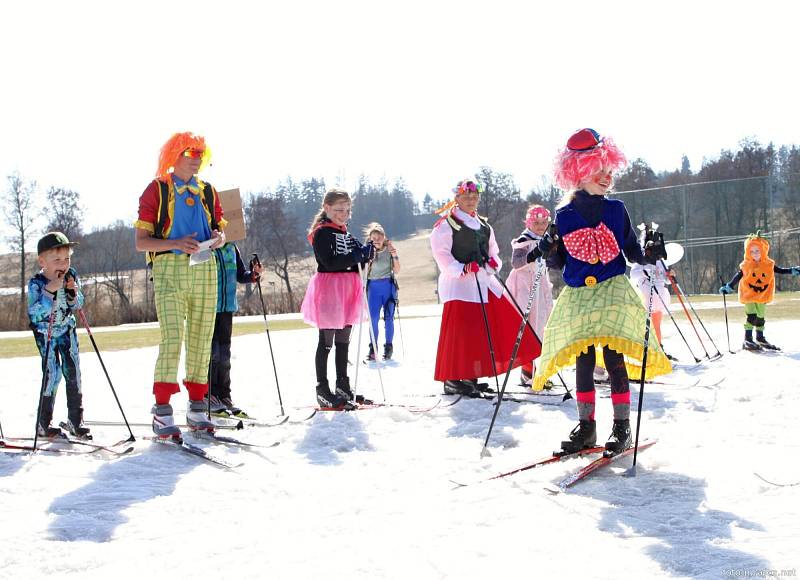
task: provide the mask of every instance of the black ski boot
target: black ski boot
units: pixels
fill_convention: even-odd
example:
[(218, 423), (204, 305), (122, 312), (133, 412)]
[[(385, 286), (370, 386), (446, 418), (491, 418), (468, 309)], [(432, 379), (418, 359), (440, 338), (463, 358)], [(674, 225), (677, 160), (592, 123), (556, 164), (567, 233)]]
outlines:
[(745, 336), (742, 348), (745, 350), (756, 351), (762, 351), (762, 346), (755, 342), (752, 335), (752, 330), (745, 330)]
[(89, 429), (83, 425), (83, 409), (76, 410), (72, 410), (68, 411), (68, 420), (64, 426), (71, 435), (79, 439), (91, 440), (92, 436)]
[(50, 439), (59, 437), (63, 437), (62, 431), (57, 427), (51, 427), (50, 425), (52, 420), (54, 400), (54, 397), (50, 396), (42, 397), (41, 410), (37, 427), (39, 437), (45, 437)]
[(563, 452), (568, 453), (574, 453), (586, 448), (594, 447), (596, 444), (596, 421), (592, 420), (580, 420), (578, 425), (572, 430), (567, 441), (562, 441), (561, 446)]
[(459, 395), (474, 398), (481, 398), (481, 393), (477, 387), (477, 383), (472, 380), (446, 380), (444, 383), (444, 393), (450, 395)]
[(316, 387), (316, 396), (318, 404), (322, 407), (331, 408), (336, 408), (343, 407), (346, 401), (346, 400), (336, 394), (333, 394), (330, 390), (329, 385), (327, 380), (318, 383)]
[(758, 345), (764, 349), (771, 350), (780, 350), (780, 348), (770, 343), (765, 337), (762, 331), (756, 331), (756, 336), (755, 341)]
[(372, 343), (370, 343), (368, 349), (368, 353), (365, 359), (365, 362), (369, 363), (370, 362), (374, 362), (376, 359), (374, 349)]
[(361, 405), (369, 405), (373, 404), (373, 401), (368, 399), (361, 395), (354, 396), (349, 383), (349, 377), (344, 377), (342, 378), (337, 378), (336, 387), (336, 394), (351, 403), (354, 402)]
[(632, 442), (632, 438), (630, 425), (630, 421), (626, 419), (627, 420), (615, 420), (613, 425), (612, 432), (605, 445), (606, 450), (613, 454), (618, 454), (631, 446)]
[(384, 346), (383, 360), (391, 360), (393, 355), (393, 347), (392, 343), (386, 343)]

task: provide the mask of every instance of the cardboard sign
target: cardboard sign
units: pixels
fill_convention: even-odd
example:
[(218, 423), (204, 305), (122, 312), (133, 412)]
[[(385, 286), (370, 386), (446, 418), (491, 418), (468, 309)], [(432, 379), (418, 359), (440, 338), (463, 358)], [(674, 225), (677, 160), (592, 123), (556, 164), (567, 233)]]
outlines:
[(229, 190), (219, 191), (218, 193), (224, 214), (224, 219), (228, 222), (225, 228), (225, 237), (228, 242), (233, 242), (242, 240), (246, 238), (246, 229), (243, 215), (242, 202), (240, 192), (238, 188)]

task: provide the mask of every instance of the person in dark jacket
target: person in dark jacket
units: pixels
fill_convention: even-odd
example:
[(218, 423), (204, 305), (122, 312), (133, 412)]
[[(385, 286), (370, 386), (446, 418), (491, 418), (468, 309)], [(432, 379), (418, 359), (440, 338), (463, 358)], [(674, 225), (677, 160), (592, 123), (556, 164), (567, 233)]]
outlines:
[(209, 369), (209, 385), (210, 409), (212, 414), (247, 418), (247, 414), (232, 402), (230, 373), (231, 365), (231, 347), (233, 316), (238, 309), (237, 295), (237, 283), (245, 284), (257, 281), (264, 268), (258, 263), (251, 264), (250, 269), (246, 269), (236, 244), (229, 242), (215, 250), (217, 267), (217, 310), (211, 346), (211, 357)]
[[(353, 324), (365, 321), (364, 294), (359, 271), (373, 258), (374, 249), (371, 243), (364, 245), (348, 232), (346, 225), (351, 213), (351, 198), (347, 192), (339, 189), (330, 189), (324, 196), (321, 209), (313, 220), (307, 237), (313, 248), (318, 270), (309, 282), (301, 308), (304, 322), (319, 328), (319, 338), (315, 356), (315, 365), (317, 380), (316, 392), (318, 403), (324, 407), (342, 407), (352, 403), (355, 398), (351, 389), (347, 372), (350, 337)], [(335, 344), (336, 392), (331, 392), (327, 377), (327, 357)], [(360, 403), (368, 401), (360, 396), (355, 402)]]
[[(555, 233), (548, 232), (527, 258), (531, 261), (542, 254), (549, 255), (548, 267), (562, 269), (566, 286), (560, 295), (545, 327), (541, 358), (536, 370), (533, 389), (540, 390), (548, 378), (564, 367), (576, 365), (576, 395), (579, 423), (562, 446), (563, 451), (572, 452), (596, 445), (594, 368), (596, 360), (596, 349), (602, 353), (599, 363), (608, 370), (612, 390), (613, 428), (605, 447), (612, 452), (622, 451), (631, 445), (629, 375), (640, 377), (647, 315), (640, 298), (626, 276), (626, 260), (636, 263), (655, 263), (655, 256), (644, 256), (623, 201), (605, 197), (613, 185), (613, 173), (626, 165), (626, 158), (610, 138), (603, 138), (593, 129), (582, 129), (572, 135), (556, 160), (555, 181), (566, 193), (555, 219)], [(671, 366), (656, 340), (649, 342), (646, 371), (647, 378), (671, 372)]]

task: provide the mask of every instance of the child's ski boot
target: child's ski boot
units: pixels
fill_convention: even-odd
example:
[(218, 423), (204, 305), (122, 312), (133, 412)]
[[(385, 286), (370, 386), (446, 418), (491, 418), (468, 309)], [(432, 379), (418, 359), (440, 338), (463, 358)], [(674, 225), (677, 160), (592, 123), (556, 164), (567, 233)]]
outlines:
[(320, 407), (331, 408), (343, 408), (346, 400), (330, 391), (329, 385), (327, 380), (317, 383), (316, 390), (316, 396), (317, 402)]
[(614, 454), (618, 454), (631, 446), (632, 442), (632, 438), (630, 425), (630, 421), (627, 419), (625, 420), (615, 420), (614, 423), (611, 434), (605, 445), (607, 452)]
[(357, 404), (369, 405), (373, 404), (373, 401), (368, 399), (361, 395), (354, 395), (350, 387), (349, 381), (349, 377), (342, 378), (338, 378), (336, 384), (336, 394), (349, 402), (354, 402)]
[(766, 339), (762, 331), (756, 331), (756, 337), (755, 342), (764, 349), (777, 351), (781, 349), (780, 348), (772, 344)]
[(568, 453), (574, 453), (586, 448), (594, 447), (596, 444), (596, 421), (592, 420), (580, 420), (578, 425), (572, 430), (567, 441), (562, 441), (561, 446), (563, 452)]
[(393, 355), (393, 347), (392, 343), (386, 343), (384, 346), (383, 360), (388, 361), (386, 360), (391, 360)]

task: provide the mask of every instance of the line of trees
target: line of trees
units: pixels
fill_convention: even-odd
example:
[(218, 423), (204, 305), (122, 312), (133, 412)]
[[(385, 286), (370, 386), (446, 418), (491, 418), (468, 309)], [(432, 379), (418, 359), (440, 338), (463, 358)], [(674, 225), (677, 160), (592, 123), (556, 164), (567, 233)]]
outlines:
[[(689, 242), (682, 268), (688, 268), (689, 292), (713, 292), (720, 275), (729, 279), (742, 259), (742, 243), (714, 243), (713, 238), (745, 235), (758, 229), (770, 232), (800, 227), (800, 148), (777, 147), (743, 139), (737, 150), (722, 150), (717, 157), (705, 159), (699, 171), (693, 172), (686, 157), (676, 170), (657, 173), (642, 158), (634, 159), (616, 179), (616, 195), (625, 201), (633, 223), (656, 221), (668, 240)], [(43, 231), (60, 230), (81, 243), (76, 265), (83, 276), (96, 275), (94, 296), (107, 303), (103, 324), (155, 319), (155, 314), (142, 255), (134, 250), (132, 227), (120, 221), (85, 233), (79, 193), (66, 188), (52, 187), (40, 195), (36, 182), (15, 174), (7, 177), (7, 187), (1, 198), (4, 218), (11, 232), (6, 241), (18, 257), (18, 285), (23, 290), (37, 266), (30, 258), (35, 238)], [(278, 311), (298, 311), (305, 285), (315, 267), (306, 259), (312, 251), (306, 237), (309, 224), (319, 210), (327, 187), (323, 178), (295, 180), (289, 177), (274, 188), (246, 194), (243, 208), (249, 236), (239, 244), (244, 256), (258, 252), (264, 265), (280, 280), (279, 298), (270, 301)], [(358, 234), (370, 221), (381, 221), (392, 237), (400, 238), (414, 233), (420, 223), (433, 224), (433, 212), (452, 196), (449, 192), (437, 199), (427, 193), (419, 205), (401, 178), (372, 183), (363, 175), (352, 193), (354, 203), (350, 230)], [(507, 274), (510, 261), (510, 241), (520, 233), (528, 204), (540, 203), (554, 212), (563, 195), (546, 176), (524, 195), (511, 174), (483, 166), (474, 174), (485, 186), (478, 212), (488, 217), (495, 230)], [(800, 236), (774, 236), (770, 256), (782, 265), (800, 262)], [(4, 308), (0, 329), (19, 328), (25, 326), (25, 298), (22, 292), (11, 310)], [(779, 287), (792, 290), (797, 284), (782, 276)], [(37, 219), (45, 224), (41, 231), (34, 226)], [(703, 238), (710, 242), (691, 242)]]

